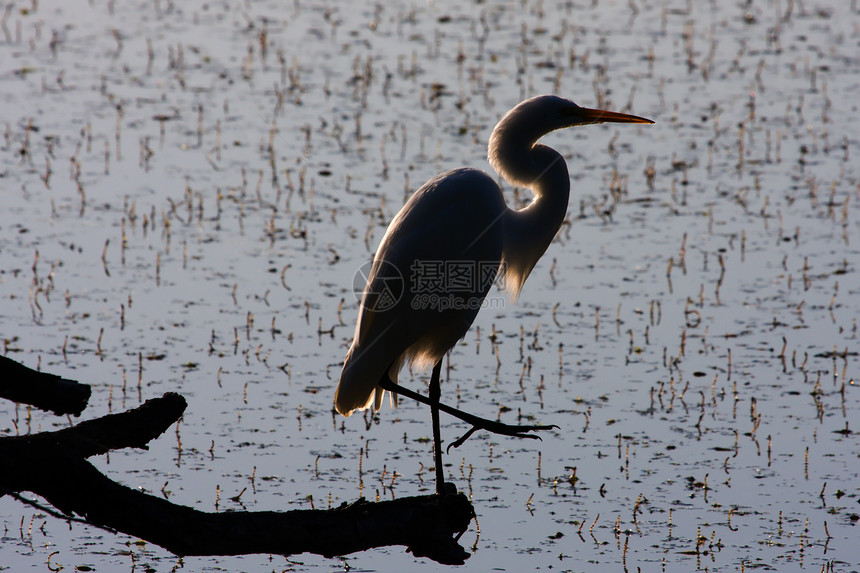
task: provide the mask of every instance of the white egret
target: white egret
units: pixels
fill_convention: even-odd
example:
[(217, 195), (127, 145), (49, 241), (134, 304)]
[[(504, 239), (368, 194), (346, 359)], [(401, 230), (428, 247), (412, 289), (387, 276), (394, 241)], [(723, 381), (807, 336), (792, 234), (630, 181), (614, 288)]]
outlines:
[[(603, 122), (654, 123), (642, 117), (581, 107), (566, 99), (546, 94), (521, 102), (501, 119), (489, 137), (488, 162), (510, 184), (530, 189), (535, 197), (525, 209), (509, 210), (500, 188), (489, 174), (473, 168), (454, 169), (435, 176), (414, 193), (391, 222), (375, 255), (362, 298), (354, 339), (348, 351), (334, 401), (336, 410), (347, 417), (357, 409), (380, 408), (386, 389), (431, 405), (437, 492), (444, 493), (439, 416), (440, 409), (466, 421), (474, 426), (453, 445), (458, 445), (478, 428), (519, 437), (538, 437), (527, 432), (549, 429), (553, 426), (508, 425), (479, 418), (439, 403), (441, 359), (468, 331), (498, 271), (514, 301), (528, 276), (555, 236), (566, 216), (570, 187), (568, 169), (562, 156), (551, 148), (536, 142), (545, 134), (562, 128)], [(398, 373), (406, 361), (418, 366), (433, 366), (428, 398), (397, 385)]]

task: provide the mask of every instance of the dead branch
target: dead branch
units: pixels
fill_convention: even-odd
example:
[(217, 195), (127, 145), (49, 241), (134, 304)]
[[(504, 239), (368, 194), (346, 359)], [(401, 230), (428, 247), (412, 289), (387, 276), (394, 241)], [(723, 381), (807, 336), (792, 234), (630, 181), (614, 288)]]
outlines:
[(54, 375), (33, 370), (4, 356), (0, 356), (0, 397), (16, 402), (29, 404), (46, 411), (50, 411), (57, 415), (70, 414), (77, 416), (85, 409), (90, 396), (91, 390), (89, 385), (83, 384)]
[(21, 436), (14, 436), (2, 439), (3, 444), (12, 444), (19, 443), (21, 449), (30, 449), (51, 456), (55, 450), (60, 450), (74, 457), (85, 458), (128, 447), (148, 449), (147, 443), (158, 437), (180, 418), (187, 405), (185, 398), (177, 393), (167, 392), (160, 398), (152, 399), (135, 409), (120, 413), (107, 415), (100, 418), (81, 422), (71, 427), (55, 431)]
[(384, 546), (404, 545), (415, 555), (427, 557), (443, 564), (462, 564), (469, 555), (456, 541), (467, 528), (474, 515), (473, 506), (463, 494), (431, 495), (368, 504), (364, 499), (332, 510), (298, 510), (283, 512), (202, 512), (117, 484), (84, 459), (90, 456), (125, 447), (147, 448), (146, 444), (166, 431), (185, 412), (186, 400), (178, 394), (167, 393), (132, 410), (88, 421), (58, 431), (0, 438), (0, 495), (28, 491), (38, 494), (68, 516), (78, 515), (93, 525), (132, 535), (161, 546), (178, 555), (234, 555), (256, 553), (291, 555), (308, 552), (331, 557)]

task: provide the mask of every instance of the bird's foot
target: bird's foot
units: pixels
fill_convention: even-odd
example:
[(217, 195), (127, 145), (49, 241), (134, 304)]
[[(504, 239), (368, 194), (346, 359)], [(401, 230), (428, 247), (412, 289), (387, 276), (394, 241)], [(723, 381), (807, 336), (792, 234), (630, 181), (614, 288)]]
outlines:
[(479, 429), (484, 429), (493, 433), (514, 437), (536, 439), (541, 440), (540, 436), (529, 433), (530, 432), (548, 430), (560, 428), (556, 425), (512, 425), (480, 419), (481, 423), (475, 424), (462, 436), (447, 446), (446, 453), (449, 453), (451, 448), (457, 448), (460, 446)]

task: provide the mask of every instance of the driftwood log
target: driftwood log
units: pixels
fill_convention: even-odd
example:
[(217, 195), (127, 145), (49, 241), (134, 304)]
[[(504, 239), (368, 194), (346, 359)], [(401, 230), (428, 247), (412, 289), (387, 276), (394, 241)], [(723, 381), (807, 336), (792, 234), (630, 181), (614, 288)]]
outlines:
[(384, 546), (403, 545), (416, 556), (422, 556), (444, 564), (462, 564), (469, 555), (456, 541), (474, 516), (473, 506), (463, 494), (432, 495), (369, 503), (363, 499), (331, 510), (297, 510), (282, 512), (203, 512), (117, 484), (84, 459), (124, 447), (147, 448), (146, 444), (166, 431), (184, 412), (187, 404), (183, 396), (168, 392), (160, 398), (152, 399), (135, 409), (84, 422), (58, 431), (0, 438), (0, 495), (29, 491), (38, 494), (67, 516), (79, 516), (91, 524), (135, 536), (158, 545), (178, 555), (233, 555), (257, 553), (292, 555), (308, 552), (331, 557)]
[(50, 411), (57, 415), (72, 414), (78, 416), (86, 408), (91, 392), (90, 386), (62, 378), (58, 376), (33, 370), (4, 356), (0, 356), (0, 397), (15, 402), (29, 404), (46, 411)]

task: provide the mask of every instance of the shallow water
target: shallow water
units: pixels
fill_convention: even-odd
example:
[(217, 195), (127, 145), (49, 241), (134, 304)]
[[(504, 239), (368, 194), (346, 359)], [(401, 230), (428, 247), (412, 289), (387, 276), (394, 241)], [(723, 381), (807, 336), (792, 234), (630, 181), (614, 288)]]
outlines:
[[(182, 422), (144, 451), (120, 451), (93, 461), (113, 479), (203, 510), (324, 508), (363, 497), (384, 499), (432, 492), (430, 425), (426, 408), (406, 402), (373, 418), (333, 416), (331, 399), (358, 310), (352, 283), (407, 194), (437, 172), (464, 164), (488, 170), (485, 142), (498, 117), (526, 96), (556, 92), (582, 104), (650, 116), (654, 126), (593, 126), (552, 134), (543, 140), (566, 156), (574, 183), (568, 221), (514, 303), (496, 291), (443, 372), (443, 399), (475, 413), (514, 422), (518, 415), (560, 427), (537, 442), (478, 434), (447, 458), (446, 473), (473, 500), (479, 519), (463, 537), (473, 570), (651, 571), (858, 570), (857, 523), (860, 512), (857, 369), (858, 259), (857, 85), (860, 81), (860, 15), (856, 2), (760, 1), (737, 3), (648, 2), (398, 3), (343, 5), (336, 3), (62, 2), (12, 3), (0, 27), (0, 186), (0, 312), (6, 356), (94, 386), (86, 419), (129, 408), (166, 391), (179, 391), (190, 403)], [(16, 571), (51, 567), (172, 570), (180, 561), (158, 547), (51, 517), (3, 497), (0, 565)], [(435, 570), (437, 566), (395, 547), (332, 559), (310, 556), (183, 559), (187, 570)], [(64, 427), (70, 421), (3, 403), (1, 426), (6, 435)], [(443, 439), (453, 440), (466, 428), (443, 417)], [(423, 391), (421, 372), (401, 380)], [(505, 187), (509, 204), (528, 198)]]

